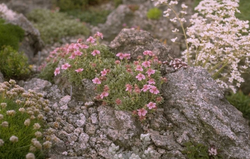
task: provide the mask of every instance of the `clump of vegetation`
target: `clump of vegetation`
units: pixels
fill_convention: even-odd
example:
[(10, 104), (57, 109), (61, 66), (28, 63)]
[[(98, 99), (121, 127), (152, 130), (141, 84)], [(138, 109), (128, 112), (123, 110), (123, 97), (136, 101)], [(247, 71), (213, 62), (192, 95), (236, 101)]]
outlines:
[(14, 25), (6, 23), (1, 17), (0, 19), (0, 48), (4, 47), (2, 46), (7, 46), (7, 45), (12, 47), (13, 49), (18, 50), (19, 48), (19, 44), (22, 40), (24, 37), (24, 31), (21, 27)]
[(58, 62), (53, 62), (55, 63), (50, 62), (49, 63), (45, 63), (40, 67), (40, 71), (41, 71), (39, 75), (37, 76), (40, 78), (51, 82), (52, 83), (53, 83), (54, 73), (55, 68), (58, 66)]
[[(99, 94), (95, 99), (102, 101), (104, 105), (107, 104), (112, 106), (120, 110), (134, 111), (134, 114), (139, 116), (139, 120), (144, 120), (147, 113), (154, 112), (158, 105), (162, 103), (163, 99), (160, 94), (160, 89), (163, 82), (166, 82), (166, 79), (161, 77), (160, 70), (159, 70), (161, 63), (153, 52), (147, 50), (143, 52), (144, 57), (140, 56), (138, 57), (138, 61), (130, 62), (130, 54), (118, 53), (116, 56), (120, 59), (115, 61), (115, 55), (105, 46), (99, 44), (99, 40), (103, 38), (102, 33), (97, 32), (94, 37), (89, 37), (84, 44), (79, 38), (77, 43), (70, 44), (52, 51), (48, 59), (48, 63), (58, 63), (59, 60), (65, 62), (54, 70), (54, 76), (61, 74), (67, 78), (69, 82), (77, 86), (80, 85), (83, 79), (89, 79), (93, 81), (93, 83), (97, 85), (96, 89)], [(51, 69), (53, 65), (48, 65)]]
[(53, 12), (49, 10), (43, 9), (36, 9), (38, 10), (33, 10), (28, 16), (28, 18), (40, 32), (41, 33), (41, 37), (44, 41), (46, 43), (51, 43), (56, 42), (61, 40), (61, 38), (68, 36), (73, 36), (81, 34), (83, 35), (87, 35), (89, 34), (89, 30), (84, 24), (80, 22), (75, 19), (70, 18), (70, 17), (63, 13), (57, 12), (58, 11)]
[(3, 74), (6, 79), (11, 79), (9, 78), (17, 79), (21, 79), (26, 77), (30, 74), (30, 70), (28, 66), (29, 66), (28, 62), (28, 58), (22, 53), (20, 53), (13, 49), (12, 47), (8, 46), (4, 46), (0, 52), (0, 70)]
[(56, 0), (54, 4), (59, 7), (61, 11), (68, 11), (77, 9), (81, 9), (81, 10), (85, 9), (90, 6), (92, 5), (96, 5), (101, 3), (104, 0)]
[(49, 141), (43, 141), (43, 133), (44, 125), (43, 114), (41, 110), (49, 103), (43, 99), (42, 94), (38, 94), (31, 90), (27, 92), (21, 87), (17, 85), (13, 79), (8, 82), (0, 83), (0, 158), (35, 158), (41, 159), (45, 158), (46, 151), (50, 149), (53, 144)]
[(107, 10), (102, 10), (91, 8), (90, 9), (82, 11), (80, 10), (74, 10), (65, 12), (67, 13), (67, 14), (76, 18), (80, 19), (80, 21), (90, 23), (92, 25), (96, 26), (101, 23), (105, 23), (106, 21), (107, 16), (109, 15), (111, 11)]
[(156, 8), (154, 8), (150, 9), (147, 13), (147, 17), (148, 19), (157, 20), (162, 16), (162, 11), (160, 9)]
[(219, 153), (218, 155), (218, 150), (214, 147), (216, 146), (211, 146), (208, 148), (209, 147), (203, 144), (199, 143), (197, 143), (188, 142), (184, 144), (185, 148), (185, 150), (181, 152), (184, 154), (186, 154), (187, 158), (190, 159), (222, 159), (222, 157)]
[(227, 100), (240, 111), (243, 113), (243, 117), (249, 120), (250, 120), (250, 97), (249, 95), (245, 95), (240, 91), (234, 94), (230, 94), (232, 95), (227, 96)]
[(123, 0), (113, 0), (113, 1), (115, 5), (115, 7), (117, 7), (124, 2), (121, 1)]

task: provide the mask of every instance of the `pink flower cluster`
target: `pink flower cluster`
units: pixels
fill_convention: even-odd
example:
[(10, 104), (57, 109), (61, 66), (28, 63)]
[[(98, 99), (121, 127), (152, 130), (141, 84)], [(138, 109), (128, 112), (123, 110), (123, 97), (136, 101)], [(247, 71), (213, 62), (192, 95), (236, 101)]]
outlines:
[(124, 59), (128, 59), (127, 60), (131, 58), (130, 55), (131, 54), (125, 53), (119, 53), (115, 55), (120, 58), (120, 60)]
[[(57, 59), (68, 57), (69, 59), (73, 60), (78, 56), (82, 56), (83, 54), (82, 50), (79, 49), (88, 49), (89, 46), (84, 44), (82, 39), (78, 39), (77, 42), (77, 43), (68, 44), (63, 47), (59, 48), (57, 48), (53, 51), (50, 54), (47, 59), (47, 62), (50, 62), (52, 58), (53, 63), (57, 61)], [(61, 66), (61, 68), (57, 67), (54, 72), (55, 77), (56, 76), (60, 74), (60, 69), (65, 70), (66, 70), (72, 66), (68, 63), (66, 63)], [(86, 40), (87, 43), (91, 43), (92, 44), (96, 42), (96, 39), (91, 36)], [(94, 36), (94, 37), (103, 39), (103, 34), (99, 32), (97, 32)], [(94, 56), (99, 55), (100, 53), (100, 51), (98, 50), (94, 50), (91, 54)], [(85, 69), (83, 68), (79, 68), (74, 71), (77, 73), (79, 73), (83, 71)]]

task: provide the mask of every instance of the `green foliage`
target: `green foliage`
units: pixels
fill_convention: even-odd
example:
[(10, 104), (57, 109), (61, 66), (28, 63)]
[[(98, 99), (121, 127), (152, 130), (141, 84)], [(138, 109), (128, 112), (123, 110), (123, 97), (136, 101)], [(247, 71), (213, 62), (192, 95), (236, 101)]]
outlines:
[(113, 0), (116, 8), (117, 7), (119, 6), (119, 5), (123, 3), (122, 0)]
[(52, 83), (53, 83), (54, 73), (55, 68), (58, 66), (58, 62), (53, 62), (55, 63), (50, 62), (48, 63), (47, 64), (44, 68), (43, 68), (38, 76), (39, 78), (50, 81)]
[(20, 79), (24, 78), (28, 76), (30, 72), (28, 63), (28, 59), (23, 53), (19, 53), (11, 47), (9, 46), (4, 46), (0, 52), (0, 70), (3, 74), (5, 78), (9, 79), (11, 78), (16, 79)]
[(188, 142), (184, 144), (186, 148), (183, 152), (185, 154), (186, 154), (188, 159), (209, 159), (208, 151), (208, 147), (202, 144), (198, 143), (192, 144), (194, 143)]
[[(209, 157), (209, 153), (208, 150), (209, 150), (207, 146), (200, 143), (196, 143), (188, 142), (184, 144), (185, 148), (185, 150), (181, 152), (184, 154), (186, 154), (187, 158), (190, 159), (221, 159), (223, 158), (220, 154), (214, 155), (210, 155)], [(218, 153), (218, 150), (217, 151)]]
[[(108, 47), (104, 45), (90, 45), (88, 49), (84, 49), (80, 51), (84, 52), (82, 56), (79, 56), (72, 60), (73, 59), (67, 59), (66, 62), (68, 62), (71, 66), (71, 68), (64, 71), (64, 75), (67, 77), (70, 82), (75, 84), (77, 85), (81, 84), (82, 79), (86, 78), (87, 79), (93, 79), (96, 75), (96, 73), (101, 71), (105, 68), (111, 68), (114, 62), (114, 55), (113, 53), (109, 51)], [(99, 50), (100, 52), (100, 56), (93, 56), (91, 53), (95, 50)], [(80, 73), (77, 73), (75, 70), (79, 68), (83, 68), (85, 70)]]
[[(45, 158), (45, 150), (51, 146), (42, 146), (43, 136), (42, 134), (44, 126), (43, 115), (42, 116), (40, 110), (44, 105), (42, 95), (37, 94), (31, 90), (29, 93), (24, 93), (24, 89), (20, 86), (16, 85), (14, 80), (10, 80), (10, 82), (5, 82), (0, 85), (0, 138), (1, 142), (0, 147), (0, 158), (4, 159), (25, 158), (26, 154), (30, 152), (34, 153), (37, 159), (41, 159)], [(16, 136), (19, 141), (13, 141), (10, 136)], [(32, 152), (30, 148), (33, 148)]]
[(158, 20), (162, 15), (162, 11), (160, 9), (156, 8), (154, 8), (150, 9), (147, 13), (147, 18), (154, 20)]
[[(144, 80), (139, 81), (136, 77), (139, 73), (141, 73), (145, 75), (148, 73), (146, 73), (148, 69), (146, 67), (142, 72), (138, 71), (133, 71), (136, 70), (136, 65), (125, 60), (124, 60), (119, 64), (117, 64), (113, 63), (112, 68), (109, 68), (110, 72), (106, 74), (106, 79), (102, 81), (102, 83), (101, 84), (97, 86), (97, 90), (100, 94), (101, 93), (105, 92), (105, 87), (107, 87), (108, 85), (109, 90), (108, 91), (109, 95), (103, 99), (104, 102), (115, 107), (116, 109), (121, 110), (125, 110), (130, 111), (137, 110), (141, 108), (147, 109), (146, 105), (150, 102), (153, 102), (159, 104), (161, 103), (156, 100), (161, 97), (159, 94), (155, 94), (151, 93), (148, 91), (145, 92), (141, 91), (144, 85), (147, 85), (149, 79), (153, 79), (155, 81), (155, 85), (160, 91), (161, 85), (162, 83), (160, 71), (156, 69), (158, 69), (158, 65), (151, 66), (151, 69), (155, 69), (155, 73), (150, 77), (146, 77), (146, 79)], [(132, 91), (126, 91), (126, 85), (128, 84), (132, 87)], [(136, 92), (137, 88), (141, 92)], [(116, 101), (120, 99), (120, 103)], [(138, 64), (140, 64), (144, 61), (140, 61), (140, 63)]]
[(90, 5), (96, 5), (100, 3), (101, 2), (103, 1), (100, 0), (57, 0), (55, 3), (55, 5), (59, 7), (61, 11), (68, 11), (78, 9), (84, 9), (88, 7)]
[(249, 120), (250, 120), (250, 96), (245, 95), (240, 91), (236, 93), (229, 96), (227, 96), (227, 100), (240, 111), (243, 113), (243, 117)]
[(24, 31), (21, 27), (14, 25), (6, 23), (1, 17), (0, 20), (0, 48), (1, 48), (8, 45), (17, 50), (19, 49), (19, 43), (24, 37)]
[(88, 35), (89, 33), (89, 29), (82, 23), (76, 20), (69, 17), (65, 14), (64, 13), (54, 12), (44, 9), (36, 9), (38, 10), (33, 10), (28, 16), (29, 20), (33, 22), (35, 27), (39, 29), (41, 36), (45, 43), (51, 43), (59, 41), (62, 37), (80, 35), (78, 34)]
[(92, 8), (84, 11), (78, 10), (67, 11), (66, 14), (67, 12), (67, 14), (76, 18), (80, 19), (80, 21), (90, 23), (92, 25), (96, 26), (100, 23), (105, 23), (106, 21), (107, 16), (109, 15), (110, 11), (106, 10), (101, 10)]

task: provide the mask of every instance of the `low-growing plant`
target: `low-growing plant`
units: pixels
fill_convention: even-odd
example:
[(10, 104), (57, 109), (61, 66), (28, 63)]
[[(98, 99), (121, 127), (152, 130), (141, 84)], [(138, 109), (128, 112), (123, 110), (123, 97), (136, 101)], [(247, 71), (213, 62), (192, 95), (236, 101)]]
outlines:
[(19, 48), (19, 44), (22, 40), (24, 37), (24, 30), (20, 27), (16, 25), (11, 25), (13, 24), (6, 23), (4, 19), (0, 18), (0, 48), (4, 47), (2, 46), (7, 46), (7, 45), (12, 47), (13, 49), (18, 50)]
[(4, 159), (25, 158), (45, 158), (46, 152), (53, 144), (49, 141), (43, 142), (43, 136), (44, 123), (42, 110), (48, 103), (48, 101), (44, 100), (42, 94), (38, 94), (31, 90), (27, 92), (21, 87), (17, 85), (13, 79), (8, 82), (0, 83), (0, 147), (0, 158)]
[(28, 18), (40, 32), (41, 33), (41, 37), (44, 41), (46, 44), (51, 43), (59, 41), (60, 43), (61, 38), (68, 36), (75, 36), (80, 34), (84, 35), (88, 35), (89, 33), (89, 29), (82, 23), (75, 19), (70, 18), (70, 17), (63, 13), (57, 12), (58, 11), (53, 12), (49, 10), (43, 9), (36, 9), (31, 12), (28, 16)]
[(77, 9), (81, 9), (81, 10), (85, 9), (91, 5), (95, 5), (99, 4), (104, 0), (55, 0), (54, 4), (58, 7), (59, 7), (61, 11), (68, 11)]
[(6, 79), (11, 79), (9, 78), (17, 79), (21, 79), (26, 77), (30, 74), (30, 70), (28, 66), (29, 66), (28, 62), (28, 58), (22, 53), (20, 53), (13, 49), (12, 47), (8, 46), (4, 46), (0, 52), (0, 70), (3, 74)]
[(80, 19), (80, 21), (90, 23), (92, 25), (96, 26), (101, 23), (105, 23), (108, 15), (109, 15), (111, 11), (107, 10), (103, 10), (92, 8), (90, 8), (90, 9), (82, 11), (83, 10), (74, 10), (65, 12), (67, 13), (67, 14), (76, 18)]
[(160, 9), (156, 8), (151, 8), (147, 13), (147, 17), (148, 19), (157, 20), (162, 16), (162, 11)]
[(113, 1), (115, 5), (115, 7), (117, 7), (124, 2), (121, 0), (113, 0)]
[[(165, 4), (169, 8), (164, 13), (164, 17), (173, 17), (170, 13), (175, 15), (174, 18), (170, 18), (171, 22), (180, 24), (186, 44), (186, 49), (183, 53), (183, 57), (188, 64), (188, 65), (201, 66), (207, 69), (208, 71), (217, 82), (221, 88), (230, 89), (235, 93), (237, 87), (239, 87), (244, 80), (241, 76), (241, 73), (247, 69), (250, 63), (249, 59), (250, 55), (248, 50), (250, 49), (249, 40), (250, 42), (249, 26), (248, 21), (241, 21), (235, 17), (235, 13), (240, 11), (236, 8), (238, 7), (238, 1), (232, 0), (227, 1), (213, 0), (202, 0), (195, 9), (199, 13), (195, 13), (190, 19), (191, 27), (184, 28), (184, 24), (187, 20), (183, 17), (187, 14), (187, 7), (184, 3), (180, 5), (182, 9), (179, 14), (175, 9), (175, 5), (179, 4), (177, 0), (165, 1), (156, 0), (156, 5), (161, 4)], [(178, 34), (179, 30), (180, 29), (176, 28), (171, 31)], [(177, 37), (170, 40), (174, 43), (177, 39)], [(243, 62), (243, 66), (239, 64)]]
[(55, 63), (50, 62), (48, 63), (46, 63), (42, 64), (42, 65), (39, 70), (40, 72), (38, 76), (39, 78), (50, 81), (52, 83), (53, 83), (54, 73), (55, 68), (58, 66), (58, 62), (53, 62)]
[(243, 117), (249, 120), (250, 120), (250, 97), (249, 95), (245, 95), (240, 91), (236, 92), (238, 93), (232, 94), (227, 96), (227, 100), (240, 111), (243, 113)]
[(130, 62), (130, 54), (122, 53), (118, 53), (116, 56), (121, 60), (115, 60), (115, 55), (109, 51), (107, 47), (99, 44), (99, 40), (103, 38), (102, 33), (97, 32), (94, 37), (89, 37), (84, 44), (79, 38), (78, 43), (73, 43), (57, 49), (51, 52), (48, 61), (54, 63), (60, 61), (64, 63), (55, 69), (54, 74), (56, 76), (62, 73), (67, 78), (69, 82), (77, 86), (81, 84), (83, 79), (90, 79), (97, 85), (96, 89), (99, 94), (95, 99), (103, 101), (103, 104), (107, 104), (116, 108), (116, 109), (123, 110), (134, 111), (134, 114), (139, 116), (141, 120), (145, 119), (147, 112), (153, 112), (159, 104), (163, 102), (163, 99), (160, 94), (160, 89), (163, 82), (166, 82), (166, 79), (161, 77), (161, 74), (159, 70), (161, 63), (153, 52), (148, 50), (143, 52), (144, 57), (140, 56), (138, 57), (138, 61)]
[(222, 157), (219, 153), (218, 155), (218, 150), (214, 147), (216, 146), (211, 146), (208, 148), (209, 147), (203, 144), (199, 143), (197, 143), (188, 142), (184, 144), (185, 148), (185, 150), (181, 152), (184, 154), (186, 154), (187, 158), (190, 159), (222, 159)]

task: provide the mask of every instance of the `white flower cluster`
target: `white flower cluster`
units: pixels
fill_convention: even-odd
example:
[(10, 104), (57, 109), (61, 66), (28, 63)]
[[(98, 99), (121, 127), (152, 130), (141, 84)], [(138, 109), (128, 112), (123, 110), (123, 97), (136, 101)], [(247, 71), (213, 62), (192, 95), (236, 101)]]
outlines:
[[(190, 20), (191, 26), (184, 30), (183, 24), (184, 20), (175, 12), (171, 6), (176, 4), (176, 0), (168, 2), (167, 0), (156, 0), (158, 4), (166, 4), (169, 9), (164, 12), (166, 17), (172, 10), (175, 14), (177, 19), (169, 19), (173, 22), (176, 22), (176, 20), (180, 23), (186, 40), (186, 49), (183, 53), (183, 57), (189, 65), (200, 66), (206, 68), (213, 77), (218, 82), (220, 87), (226, 89), (230, 89), (234, 92), (236, 92), (236, 87), (239, 87), (244, 80), (241, 75), (248, 67), (249, 69), (250, 45), (249, 22), (240, 20), (235, 17), (235, 12), (241, 12), (237, 9), (239, 0), (202, 0), (195, 9), (198, 12), (193, 15)], [(182, 4), (182, 9), (186, 9), (188, 7), (184, 4)], [(175, 32), (179, 29), (174, 29), (173, 32)], [(175, 41), (176, 39), (171, 40)]]
[(0, 17), (2, 17), (6, 19), (12, 20), (15, 19), (16, 13), (11, 10), (9, 10), (7, 6), (3, 3), (1, 4), (0, 5)]

